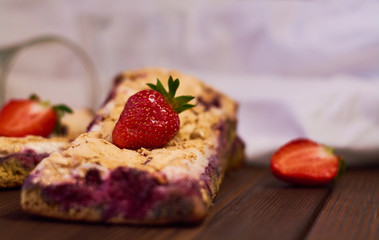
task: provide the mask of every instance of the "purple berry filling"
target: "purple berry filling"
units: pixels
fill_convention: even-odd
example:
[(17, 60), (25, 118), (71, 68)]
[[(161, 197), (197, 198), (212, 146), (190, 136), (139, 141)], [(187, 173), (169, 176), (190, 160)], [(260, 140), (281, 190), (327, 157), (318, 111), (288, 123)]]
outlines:
[(113, 88), (115, 88), (122, 82), (124, 78), (123, 74), (118, 74), (120, 75), (117, 75), (113, 81)]
[[(183, 180), (167, 184), (160, 183), (154, 176), (149, 173), (133, 169), (122, 167), (118, 167), (110, 173), (106, 179), (101, 179), (100, 174), (97, 169), (90, 169), (87, 173), (84, 179), (77, 178), (75, 184), (68, 184), (50, 185), (42, 188), (42, 196), (48, 203), (61, 205), (64, 211), (74, 207), (94, 207), (100, 210), (104, 220), (117, 216), (120, 214), (125, 218), (136, 219), (142, 220), (148, 217), (153, 217), (157, 219), (165, 217), (169, 214), (173, 216), (184, 216), (189, 213), (187, 208), (191, 208), (191, 197), (201, 198), (198, 182), (189, 180), (187, 181)], [(23, 186), (27, 188), (33, 187), (32, 182), (31, 175)], [(163, 206), (171, 211), (160, 212)]]
[(217, 188), (218, 187), (213, 185), (217, 184), (217, 182), (213, 181), (212, 180), (212, 176), (213, 178), (216, 173), (217, 178), (220, 174), (220, 161), (214, 156), (212, 156), (209, 160), (208, 166), (206, 167), (204, 172), (202, 173), (200, 178), (203, 184), (211, 197), (212, 198), (216, 197), (215, 196), (215, 192), (211, 190), (215, 190), (215, 187)]
[(231, 121), (222, 121), (214, 126), (215, 131), (219, 131), (218, 143), (217, 150), (217, 155), (213, 155), (209, 157), (207, 166), (201, 176), (201, 181), (208, 191), (211, 197), (214, 198), (219, 186), (215, 178), (219, 178), (223, 174), (222, 169), (226, 169), (226, 166), (222, 166), (222, 161), (230, 158), (235, 153), (236, 149), (234, 149), (235, 142), (238, 141), (231, 132), (234, 131), (234, 123)]
[(87, 132), (90, 131), (93, 126), (99, 123), (104, 120), (102, 116), (98, 114), (94, 117), (94, 118), (89, 124), (87, 127)]
[(108, 94), (105, 100), (102, 104), (101, 107), (103, 107), (110, 101), (115, 98), (116, 94), (116, 89), (118, 85), (122, 82), (124, 77), (122, 76), (124, 75), (120, 74), (116, 76), (113, 83), (113, 87), (109, 93)]
[(220, 108), (221, 107), (220, 96), (217, 95), (209, 101), (205, 101), (202, 97), (198, 97), (197, 99), (198, 103), (204, 106), (205, 108), (205, 110), (209, 110), (212, 107)]
[(115, 98), (117, 93), (115, 87), (112, 91), (111, 90), (105, 100), (101, 106), (102, 108), (105, 107), (106, 104)]
[[(116, 93), (116, 88), (121, 84), (124, 79), (124, 76), (121, 74), (120, 74), (116, 76), (113, 83), (113, 87), (109, 93), (105, 100), (101, 106), (104, 107), (107, 103), (115, 98), (117, 91)], [(146, 77), (146, 74), (135, 74), (137, 75), (129, 76), (129, 80), (134, 81), (140, 78)]]
[(24, 168), (31, 169), (35, 167), (40, 161), (50, 155), (50, 153), (36, 153), (34, 150), (30, 149), (26, 149), (20, 152), (7, 155), (3, 157), (0, 157), (0, 163), (6, 161), (11, 158), (15, 158), (19, 160)]

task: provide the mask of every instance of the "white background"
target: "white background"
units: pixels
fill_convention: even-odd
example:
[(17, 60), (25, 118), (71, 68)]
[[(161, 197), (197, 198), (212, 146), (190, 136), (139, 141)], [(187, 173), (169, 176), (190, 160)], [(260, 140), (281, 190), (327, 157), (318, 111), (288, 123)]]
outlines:
[[(379, 2), (374, 0), (308, 1), (258, 1), (250, 0), (216, 1), (203, 0), (187, 1), (112, 1), (88, 0), (84, 1), (14, 0), (0, 0), (0, 46), (4, 46), (36, 36), (51, 34), (67, 37), (81, 45), (94, 61), (100, 76), (101, 84), (100, 103), (107, 93), (113, 77), (120, 71), (152, 66), (177, 69), (200, 78), (238, 100), (240, 104), (240, 120), (239, 131), (247, 146), (248, 160), (253, 163), (268, 163), (270, 154), (280, 145), (296, 137), (308, 137), (336, 148), (350, 164), (378, 163), (379, 156)], [(7, 92), (8, 97), (26, 95), (32, 91), (39, 91), (40, 95), (77, 106), (88, 105), (85, 98), (89, 94), (83, 80), (83, 71), (73, 55), (55, 48), (27, 52), (15, 62)]]

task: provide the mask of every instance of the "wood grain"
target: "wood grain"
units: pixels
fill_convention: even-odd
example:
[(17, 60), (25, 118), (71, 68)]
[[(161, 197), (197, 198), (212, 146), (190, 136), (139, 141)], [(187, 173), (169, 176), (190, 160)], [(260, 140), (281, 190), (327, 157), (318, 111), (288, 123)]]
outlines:
[(329, 198), (325, 206), (320, 213), (307, 238), (308, 240), (323, 239), (337, 239), (354, 240), (359, 239), (370, 240), (379, 239), (379, 169), (359, 169), (349, 170), (347, 174), (338, 181)]
[(20, 201), (19, 190), (0, 191), (0, 239), (26, 239), (30, 240), (39, 239), (141, 239), (219, 239), (295, 239), (378, 239), (378, 195), (379, 169), (359, 169), (349, 171), (334, 187), (308, 188), (294, 187), (276, 180), (271, 174), (268, 168), (245, 167), (231, 172), (227, 175), (214, 204), (205, 220), (198, 225), (188, 226), (183, 225), (159, 227), (93, 224), (65, 222), (37, 217), (23, 212), (20, 207)]
[(280, 182), (273, 177), (267, 168), (264, 176), (260, 178), (258, 183), (251, 186), (244, 192), (232, 201), (225, 207), (217, 211), (206, 223), (205, 227), (206, 231), (200, 233), (196, 239), (209, 239), (213, 238), (220, 239), (298, 239), (302, 237), (314, 220), (316, 215), (320, 209), (329, 192), (328, 188), (297, 188)]

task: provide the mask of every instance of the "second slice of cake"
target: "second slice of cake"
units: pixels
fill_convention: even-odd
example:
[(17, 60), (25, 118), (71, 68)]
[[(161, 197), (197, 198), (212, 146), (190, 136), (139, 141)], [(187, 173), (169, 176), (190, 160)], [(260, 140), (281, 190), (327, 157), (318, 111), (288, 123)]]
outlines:
[[(54, 153), (42, 161), (26, 180), (22, 190), (22, 206), (24, 210), (38, 215), (69, 220), (112, 222), (117, 223), (161, 224), (183, 222), (196, 222), (203, 219), (216, 195), (226, 170), (230, 166), (239, 164), (243, 159), (243, 145), (236, 135), (237, 105), (234, 101), (195, 78), (177, 72), (158, 69), (143, 69), (132, 72), (126, 72), (117, 78), (113, 89), (105, 103), (98, 113), (89, 128), (89, 132), (78, 137), (67, 150), (60, 153)], [(197, 106), (180, 114), (180, 129), (178, 134), (163, 147), (152, 149), (141, 148), (136, 150), (121, 149), (112, 144), (112, 131), (128, 98), (140, 90), (147, 88), (146, 83), (153, 83), (158, 78), (165, 82), (171, 76), (180, 79), (179, 95), (191, 95), (196, 97)]]
[(10, 137), (0, 136), (0, 189), (7, 188), (21, 187), (25, 179), (28, 175), (41, 160), (54, 152), (59, 152), (66, 149), (70, 146), (69, 141), (74, 139), (81, 133), (85, 132), (86, 127), (91, 119), (92, 113), (88, 110), (77, 110), (69, 116), (64, 116), (62, 120), (62, 126), (65, 131), (60, 137), (56, 136), (47, 138), (39, 136), (30, 135), (23, 137)]

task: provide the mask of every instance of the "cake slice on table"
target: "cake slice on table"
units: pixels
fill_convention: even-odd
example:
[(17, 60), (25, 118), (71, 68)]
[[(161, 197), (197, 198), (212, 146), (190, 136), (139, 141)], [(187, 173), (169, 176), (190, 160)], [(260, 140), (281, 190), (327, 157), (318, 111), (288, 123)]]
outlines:
[[(77, 115), (82, 119), (81, 123), (87, 121), (88, 117), (85, 117), (81, 110), (79, 115), (76, 113), (66, 119), (62, 119), (62, 125), (59, 120), (65, 111), (72, 111), (63, 105), (50, 106), (49, 102), (40, 101), (35, 95), (30, 99), (14, 99), (9, 101), (0, 111), (0, 188), (20, 187), (28, 174), (41, 160), (49, 155), (53, 152), (60, 151), (69, 147), (69, 140), (68, 136), (72, 137), (82, 128), (82, 133), (86, 129), (69, 119), (75, 119)], [(60, 125), (64, 126), (65, 132), (70, 134), (64, 134), (59, 137), (53, 133), (54, 129), (60, 131)]]
[[(22, 207), (25, 211), (42, 216), (68, 220), (121, 223), (148, 224), (160, 224), (198, 222), (204, 218), (217, 193), (227, 168), (240, 164), (243, 159), (243, 144), (236, 135), (236, 119), (237, 104), (231, 99), (195, 78), (178, 72), (159, 69), (142, 69), (134, 72), (126, 72), (117, 77), (112, 91), (103, 106), (98, 112), (89, 128), (89, 132), (79, 136), (68, 149), (59, 153), (54, 153), (42, 160), (29, 176), (23, 185), (21, 199)], [(191, 102), (197, 105), (193, 108), (189, 102), (190, 97), (173, 97), (179, 82), (171, 78), (170, 91), (162, 94), (174, 101), (173, 108), (190, 108), (180, 114), (180, 128), (175, 129), (176, 123), (171, 118), (171, 110), (163, 107), (159, 110), (146, 102), (160, 102), (152, 92), (148, 92), (148, 83), (152, 83), (159, 79), (165, 83), (170, 76), (180, 79), (179, 95), (191, 95), (195, 97)], [(155, 90), (160, 90), (164, 87), (158, 81), (156, 85), (149, 84)], [(159, 112), (165, 116), (170, 114), (170, 119), (163, 119)], [(167, 138), (168, 142), (164, 142), (166, 137), (177, 130), (178, 132)]]
[(69, 147), (68, 139), (64, 138), (46, 138), (38, 136), (29, 136), (25, 137), (0, 137), (0, 188), (21, 187), (26, 177), (42, 159), (48, 156), (53, 152), (60, 151)]

